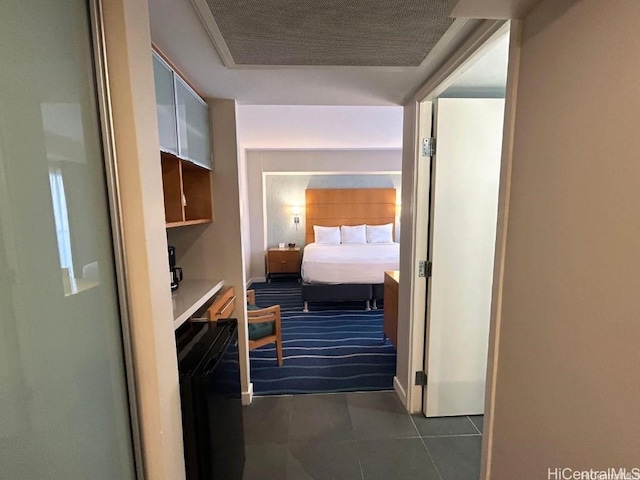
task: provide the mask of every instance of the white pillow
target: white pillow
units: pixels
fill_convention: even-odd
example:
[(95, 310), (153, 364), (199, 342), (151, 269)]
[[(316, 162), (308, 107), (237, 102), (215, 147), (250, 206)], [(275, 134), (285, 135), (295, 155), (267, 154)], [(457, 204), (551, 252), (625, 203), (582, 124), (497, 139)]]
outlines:
[(340, 244), (341, 239), (339, 227), (327, 227), (314, 225), (314, 229), (315, 243), (321, 244), (325, 244), (336, 245)]
[(360, 225), (356, 226), (340, 226), (341, 240), (341, 244), (366, 244), (366, 234), (365, 225)]
[(389, 223), (384, 225), (366, 225), (366, 238), (368, 243), (393, 243), (393, 239), (392, 235), (393, 229), (393, 224)]

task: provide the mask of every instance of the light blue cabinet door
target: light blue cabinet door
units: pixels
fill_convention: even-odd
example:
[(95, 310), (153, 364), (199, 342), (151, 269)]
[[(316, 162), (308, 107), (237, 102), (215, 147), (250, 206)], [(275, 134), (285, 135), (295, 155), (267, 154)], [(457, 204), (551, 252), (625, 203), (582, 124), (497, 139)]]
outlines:
[(161, 150), (169, 152), (174, 154), (178, 154), (178, 144), (176, 114), (176, 109), (173, 73), (171, 69), (153, 52), (153, 59), (154, 78), (157, 110), (158, 129), (160, 145)]
[(174, 76), (175, 81), (177, 108), (179, 156), (189, 160), (208, 169), (213, 169), (211, 151), (210, 127), (208, 106), (178, 77)]

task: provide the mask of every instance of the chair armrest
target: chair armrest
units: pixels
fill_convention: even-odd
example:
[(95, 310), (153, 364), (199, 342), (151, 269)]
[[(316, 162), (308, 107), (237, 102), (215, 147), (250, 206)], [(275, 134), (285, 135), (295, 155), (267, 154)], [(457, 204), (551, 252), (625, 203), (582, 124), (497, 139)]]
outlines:
[(255, 310), (249, 310), (247, 313), (247, 317), (248, 323), (260, 323), (273, 321), (276, 320), (279, 324), (280, 320), (280, 305), (275, 305), (273, 306)]
[(250, 305), (255, 305), (255, 290), (251, 289), (252, 290), (247, 290), (246, 294), (247, 298), (247, 303)]

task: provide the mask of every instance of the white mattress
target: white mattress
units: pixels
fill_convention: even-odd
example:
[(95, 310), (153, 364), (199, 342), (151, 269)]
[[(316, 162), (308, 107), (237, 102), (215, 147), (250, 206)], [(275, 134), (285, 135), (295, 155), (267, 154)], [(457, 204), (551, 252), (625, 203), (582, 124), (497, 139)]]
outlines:
[(399, 270), (399, 243), (387, 244), (329, 245), (323, 245), (312, 243), (305, 246), (302, 265), (302, 279), (308, 283), (316, 283), (335, 284), (339, 283), (374, 284), (384, 283), (384, 272), (390, 270)]

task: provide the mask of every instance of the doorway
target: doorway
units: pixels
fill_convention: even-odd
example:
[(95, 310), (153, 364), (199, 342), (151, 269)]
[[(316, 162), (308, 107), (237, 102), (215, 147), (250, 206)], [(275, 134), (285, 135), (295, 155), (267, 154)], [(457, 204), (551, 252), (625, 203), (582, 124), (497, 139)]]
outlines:
[(466, 64), (451, 75), (420, 104), (420, 132), (430, 131), (433, 147), (426, 146), (422, 154), (429, 166), (429, 173), (420, 181), (428, 185), (428, 199), (417, 206), (417, 217), (426, 219), (426, 254), (429, 272), (426, 286), (424, 363), (426, 380), (423, 410), (426, 416), (477, 415), (483, 413), (492, 282), (498, 206), (507, 66), (508, 62), (509, 32), (506, 25), (490, 39)]
[[(490, 364), (489, 343), (497, 230), (501, 220), (498, 214), (506, 88), (506, 77), (509, 55), (510, 25), (506, 24), (485, 40), (483, 45), (426, 93), (419, 105), (417, 130), (420, 134), (419, 160), (428, 165), (420, 167), (417, 180), (425, 191), (423, 200), (417, 199), (415, 218), (416, 237), (422, 237), (427, 274), (424, 290), (425, 299), (423, 307), (414, 311), (414, 322), (423, 322), (421, 358), (415, 361), (416, 370), (423, 372), (419, 404), (414, 397), (408, 404), (421, 412), (422, 419), (443, 428), (447, 435), (432, 441), (434, 451), (446, 443), (448, 451), (461, 453), (459, 460), (472, 467), (474, 479), (480, 477), (487, 370)], [(423, 142), (427, 137), (433, 137), (435, 141)]]
[(426, 417), (434, 417), (483, 414), (495, 245), (502, 131), (504, 115), (504, 98), (439, 98), (433, 102), (433, 130), (437, 143), (437, 151), (432, 157), (428, 260), (432, 266), (427, 286), (427, 324), (425, 340), (425, 364), (426, 382), (423, 400), (423, 411)]

